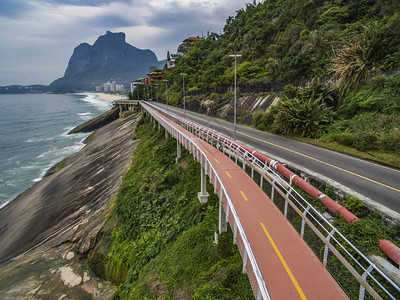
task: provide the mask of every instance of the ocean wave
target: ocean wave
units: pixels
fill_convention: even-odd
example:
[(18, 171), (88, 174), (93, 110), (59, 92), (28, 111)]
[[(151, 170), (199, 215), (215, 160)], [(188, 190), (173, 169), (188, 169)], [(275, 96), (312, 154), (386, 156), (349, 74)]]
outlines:
[(60, 159), (74, 153), (82, 148), (83, 144), (83, 143), (78, 142), (80, 143), (74, 144), (76, 145), (69, 146), (59, 149), (55, 149), (47, 151), (37, 156), (37, 158), (46, 158), (56, 157)]
[(55, 139), (51, 137), (47, 138), (31, 138), (25, 141), (27, 143), (34, 143), (38, 142), (51, 141)]
[(92, 113), (90, 112), (84, 112), (82, 113), (77, 113), (77, 114), (80, 118), (82, 120), (86, 121), (92, 119)]
[(71, 139), (82, 139), (80, 138), (85, 137), (85, 139), (88, 135), (88, 133), (79, 133), (69, 134), (72, 129), (74, 129), (74, 127), (68, 127), (64, 128), (65, 131), (58, 136)]
[(49, 169), (57, 163), (58, 163), (58, 160), (54, 160), (49, 164), (45, 166), (45, 167), (41, 169), (40, 174), (37, 178), (33, 179), (32, 181), (36, 183), (37, 182), (38, 182), (43, 179), (43, 178)]
[(72, 146), (68, 146), (61, 149), (58, 149), (45, 152), (38, 156), (37, 158), (41, 159), (45, 159), (48, 161), (50, 158), (50, 163), (46, 164), (46, 165), (41, 167), (39, 176), (33, 179), (32, 181), (36, 183), (37, 182), (43, 179), (43, 178), (49, 169), (56, 164), (70, 155), (77, 152), (78, 151), (83, 148), (84, 144), (83, 142), (80, 142)]
[(100, 110), (102, 110), (102, 111), (110, 109), (112, 107), (112, 103), (107, 101), (100, 100), (96, 95), (94, 95), (88, 94), (90, 95), (85, 95), (85, 99), (84, 97), (82, 100), (91, 104)]
[(69, 135), (69, 132), (73, 129), (75, 128), (73, 127), (68, 127), (64, 128), (65, 131), (59, 135), (62, 137), (71, 137), (71, 135)]
[[(12, 197), (2, 203), (0, 203), (0, 210), (3, 208), (13, 200), (17, 195), (16, 195)], [(2, 193), (1, 196), (3, 195)], [(5, 196), (7, 196), (6, 194)]]
[[(0, 186), (14, 186), (16, 185), (12, 182), (8, 180), (4, 180), (0, 179)], [(0, 194), (0, 196), (2, 195), (4, 194)]]

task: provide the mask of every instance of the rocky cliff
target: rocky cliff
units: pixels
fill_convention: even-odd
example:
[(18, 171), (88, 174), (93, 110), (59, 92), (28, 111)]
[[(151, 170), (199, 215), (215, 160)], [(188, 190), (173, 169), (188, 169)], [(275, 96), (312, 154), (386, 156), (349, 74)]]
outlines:
[[(113, 210), (112, 199), (118, 190), (123, 176), (129, 167), (137, 141), (132, 137), (136, 122), (135, 115), (124, 119), (118, 119), (96, 131), (94, 139), (84, 148), (62, 162), (59, 171), (52, 173), (15, 200), (0, 212), (0, 299), (108, 299), (114, 292), (114, 286), (94, 276), (85, 260), (87, 253), (94, 247), (98, 233), (102, 229), (109, 213)], [(113, 225), (108, 221), (108, 226)]]
[(58, 92), (64, 92), (88, 90), (94, 90), (95, 86), (111, 80), (115, 80), (120, 84), (127, 84), (140, 77), (144, 77), (148, 72), (149, 66), (163, 67), (166, 61), (158, 61), (156, 55), (150, 50), (141, 50), (125, 42), (125, 33), (113, 33), (108, 30), (105, 35), (100, 36), (94, 44), (83, 43), (76, 47), (69, 61), (67, 68), (63, 77), (56, 80), (49, 87), (51, 91)]

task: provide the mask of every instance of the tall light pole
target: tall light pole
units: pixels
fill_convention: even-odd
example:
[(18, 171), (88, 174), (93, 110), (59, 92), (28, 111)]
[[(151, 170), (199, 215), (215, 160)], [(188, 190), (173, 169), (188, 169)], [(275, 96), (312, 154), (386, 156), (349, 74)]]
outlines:
[(180, 73), (181, 77), (182, 75), (183, 83), (183, 101), (184, 115), (185, 117), (185, 79), (184, 79), (187, 74), (185, 73)]
[(166, 84), (166, 99), (167, 111), (168, 109), (168, 81), (170, 80), (164, 80), (164, 81)]
[(236, 140), (236, 101), (237, 103), (236, 98), (237, 97), (236, 95), (237, 91), (236, 90), (237, 81), (236, 76), (236, 62), (237, 58), (243, 56), (239, 54), (235, 54), (233, 55), (229, 55), (229, 56), (234, 58), (235, 63), (234, 76), (234, 140)]

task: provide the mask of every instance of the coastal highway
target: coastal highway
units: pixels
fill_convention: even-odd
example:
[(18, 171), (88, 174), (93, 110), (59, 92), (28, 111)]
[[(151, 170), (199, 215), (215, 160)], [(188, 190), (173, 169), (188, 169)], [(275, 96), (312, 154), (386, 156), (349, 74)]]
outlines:
[[(307, 169), (318, 175), (322, 175), (357, 193), (362, 195), (382, 205), (390, 210), (400, 213), (400, 171), (322, 148), (287, 138), (282, 136), (271, 134), (248, 127), (237, 125), (237, 142), (248, 145), (259, 152), (277, 160), (281, 162), (285, 161)], [(184, 118), (210, 128), (224, 135), (233, 139), (233, 124), (226, 121), (186, 110)], [(168, 106), (168, 109), (172, 112), (183, 117), (183, 110), (179, 108)], [(166, 109), (166, 105), (152, 102), (162, 107)]]

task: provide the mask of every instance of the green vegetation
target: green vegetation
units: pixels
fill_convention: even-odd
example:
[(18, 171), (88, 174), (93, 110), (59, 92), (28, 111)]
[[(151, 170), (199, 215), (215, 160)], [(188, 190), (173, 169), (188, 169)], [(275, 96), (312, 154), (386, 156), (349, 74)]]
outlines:
[(55, 170), (55, 172), (57, 172), (63, 168), (64, 168), (66, 160), (68, 159), (66, 158), (64, 159), (56, 165)]
[[(287, 0), (267, 1), (249, 3), (233, 17), (228, 17), (223, 34), (210, 33), (203, 41), (196, 42), (185, 56), (177, 59), (176, 66), (167, 77), (169, 103), (180, 107), (182, 99), (181, 71), (190, 75), (186, 77), (187, 90), (204, 92), (199, 101), (206, 99), (221, 101), (216, 93), (224, 93), (233, 85), (234, 65), (230, 54), (239, 53), (243, 55), (238, 61), (237, 72), (239, 89), (245, 86), (250, 93), (252, 87), (262, 94), (260, 90), (266, 83), (275, 82), (278, 90), (283, 88), (283, 81), (312, 80), (313, 85), (300, 89), (289, 84), (280, 95), (281, 100), (278, 106), (268, 111), (253, 112), (253, 123), (257, 128), (294, 137), (319, 139), (336, 149), (342, 145), (366, 152), (378, 152), (375, 158), (388, 156), (391, 164), (399, 153), (400, 75), (387, 76), (383, 74), (396, 74), (400, 65), (400, 7), (398, 1), (382, 0), (355, 0), (347, 1), (337, 0), (299, 1)], [(159, 89), (159, 99), (165, 99), (165, 83), (161, 82)]]
[(387, 77), (377, 77), (358, 91), (350, 93), (344, 98), (343, 105), (339, 107), (338, 112), (340, 116), (332, 126), (328, 134), (323, 139), (329, 141), (334, 141), (344, 145), (353, 147), (361, 151), (368, 151), (372, 150), (384, 152), (400, 153), (400, 75)]
[(117, 197), (115, 214), (119, 224), (113, 234), (112, 246), (103, 264), (112, 266), (111, 277), (120, 279), (121, 283), (113, 299), (153, 299), (157, 298), (170, 299), (177, 297), (200, 299), (249, 299), (253, 297), (247, 275), (241, 273), (242, 260), (236, 246), (232, 244), (232, 236), (230, 232), (220, 235), (218, 245), (213, 244), (214, 234), (218, 226), (218, 200), (209, 185), (210, 198), (207, 204), (200, 204), (197, 199), (197, 194), (200, 184), (200, 165), (192, 160), (192, 155), (185, 151), (178, 163), (175, 163), (176, 151), (176, 141), (171, 138), (165, 139), (163, 130), (155, 131), (153, 124), (142, 118), (137, 127), (136, 136), (140, 139), (131, 168), (125, 176)]
[(204, 41), (196, 42), (187, 55), (179, 59), (169, 78), (174, 90), (181, 89), (179, 73), (184, 72), (190, 74), (187, 78), (187, 86), (201, 88), (219, 87), (225, 85), (231, 86), (233, 81), (233, 61), (228, 54), (241, 53), (243, 58), (240, 58), (237, 72), (239, 85), (245, 85), (273, 81), (291, 80), (301, 78), (313, 79), (333, 75), (339, 82), (347, 87), (357, 86), (365, 80), (370, 71), (384, 70), (399, 67), (400, 61), (399, 47), (400, 43), (400, 14), (398, 1), (380, 0), (359, 1), (325, 0), (313, 1), (289, 0), (257, 2), (246, 4), (246, 8), (240, 9), (235, 17), (229, 17), (221, 35), (212, 32)]

